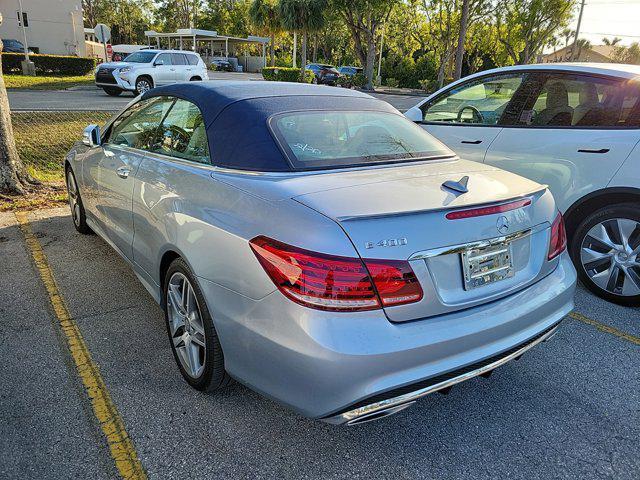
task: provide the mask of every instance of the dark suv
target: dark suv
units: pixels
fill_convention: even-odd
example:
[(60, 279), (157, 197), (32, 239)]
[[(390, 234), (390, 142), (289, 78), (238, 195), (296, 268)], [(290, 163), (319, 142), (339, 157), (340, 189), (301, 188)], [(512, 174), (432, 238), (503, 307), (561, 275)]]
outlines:
[(307, 65), (306, 69), (312, 71), (314, 74), (314, 78), (313, 83), (317, 84), (336, 85), (337, 80), (340, 75), (334, 66), (330, 65), (318, 64), (312, 64)]
[[(20, 42), (14, 39), (2, 39), (3, 47), (3, 51), (7, 53), (24, 53), (25, 49), (24, 45)], [(29, 53), (34, 53), (30, 51)]]

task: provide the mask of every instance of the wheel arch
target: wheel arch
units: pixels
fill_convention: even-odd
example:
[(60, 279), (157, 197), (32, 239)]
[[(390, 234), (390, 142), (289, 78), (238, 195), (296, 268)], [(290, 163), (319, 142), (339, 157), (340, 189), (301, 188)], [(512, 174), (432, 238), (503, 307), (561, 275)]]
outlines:
[(190, 81), (202, 81), (202, 79), (199, 75), (195, 75), (190, 78)]
[(159, 264), (159, 280), (160, 292), (161, 306), (164, 310), (165, 307), (164, 294), (164, 286), (165, 278), (167, 271), (169, 267), (173, 261), (179, 258), (185, 258), (175, 249), (167, 249), (162, 255)]
[(640, 204), (640, 188), (626, 187), (609, 187), (589, 193), (575, 202), (568, 208), (564, 214), (565, 221), (568, 237), (572, 236), (580, 223), (584, 216), (606, 206), (624, 203), (636, 203)]
[(152, 89), (155, 85), (155, 82), (151, 75), (146, 73), (144, 73), (137, 76), (135, 81), (134, 83), (134, 87), (136, 86), (138, 81), (143, 78), (145, 78), (151, 81)]

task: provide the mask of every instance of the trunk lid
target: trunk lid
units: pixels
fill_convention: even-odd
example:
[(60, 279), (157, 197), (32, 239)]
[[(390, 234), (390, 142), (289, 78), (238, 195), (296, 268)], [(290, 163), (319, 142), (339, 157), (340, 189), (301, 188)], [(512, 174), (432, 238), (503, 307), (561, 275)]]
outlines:
[[(555, 204), (551, 195), (544, 186), (514, 174), (482, 164), (456, 159), (364, 170), (326, 172), (315, 174), (254, 174), (250, 175), (227, 173), (215, 177), (271, 201), (292, 199), (334, 220), (341, 226), (362, 258), (390, 260), (409, 260), (425, 294), (420, 302), (384, 308), (390, 321), (400, 322), (428, 317), (470, 307), (511, 294), (535, 282), (551, 271), (557, 262), (548, 262), (549, 228), (556, 214)], [(511, 264), (509, 277), (471, 289), (465, 279), (465, 256), (472, 246), (485, 246), (489, 243), (498, 243), (490, 249), (498, 249), (506, 243)], [(505, 212), (452, 220), (446, 218), (448, 212), (483, 206), (507, 203), (521, 199), (529, 199), (530, 205)], [(442, 186), (446, 181), (459, 182), (464, 176), (468, 177), (466, 193)], [(484, 253), (473, 250), (473, 255)]]

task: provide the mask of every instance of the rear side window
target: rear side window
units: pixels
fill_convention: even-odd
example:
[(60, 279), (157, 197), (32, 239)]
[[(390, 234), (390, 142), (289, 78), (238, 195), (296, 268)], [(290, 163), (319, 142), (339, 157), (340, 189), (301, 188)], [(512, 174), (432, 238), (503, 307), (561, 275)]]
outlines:
[(187, 62), (184, 54), (174, 53), (172, 53), (171, 56), (173, 65), (187, 65)]
[(186, 56), (189, 66), (190, 65), (194, 66), (198, 64), (199, 60), (197, 56), (188, 54)]
[(434, 157), (453, 154), (445, 146), (418, 126), (399, 115), (390, 113), (367, 111), (316, 111), (283, 113), (271, 118), (269, 123), (284, 151), (295, 169), (310, 169), (365, 165), (378, 163), (428, 159)]
[(634, 82), (582, 75), (560, 73), (539, 75), (539, 92), (530, 110), (524, 110), (520, 118), (523, 124), (538, 126), (593, 127), (616, 127), (623, 128), (640, 126), (640, 84)]
[(156, 153), (200, 163), (209, 163), (209, 152), (206, 129), (201, 113), (197, 106), (185, 100), (177, 99), (158, 130), (158, 135), (151, 150)]
[(149, 150), (154, 143), (154, 138), (160, 125), (162, 120), (173, 103), (173, 99), (168, 97), (152, 97), (154, 98), (140, 101), (133, 105), (114, 121), (110, 129), (109, 137), (107, 143), (116, 145), (145, 150)]

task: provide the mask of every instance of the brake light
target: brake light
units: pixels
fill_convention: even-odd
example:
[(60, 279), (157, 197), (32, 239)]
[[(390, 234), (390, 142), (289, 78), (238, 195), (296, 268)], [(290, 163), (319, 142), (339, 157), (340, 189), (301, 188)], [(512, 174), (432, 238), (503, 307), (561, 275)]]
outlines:
[(506, 212), (527, 206), (531, 204), (531, 199), (528, 198), (504, 204), (456, 211), (450, 212), (446, 214), (446, 218), (450, 220), (461, 219), (483, 216)]
[(548, 260), (551, 260), (561, 254), (566, 248), (567, 242), (565, 224), (561, 213), (558, 213), (551, 227), (551, 235), (548, 254)]
[(312, 308), (335, 311), (357, 311), (378, 309), (382, 306), (398, 305), (417, 301), (422, 298), (422, 290), (408, 262), (391, 260), (362, 260), (358, 258), (336, 256), (318, 253), (291, 246), (260, 235), (249, 242), (252, 249), (258, 260), (276, 286), (285, 296), (298, 303)]

